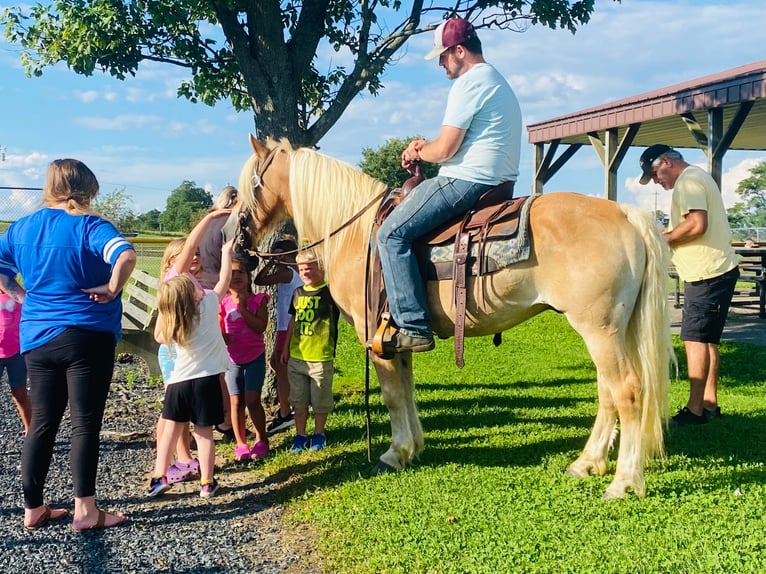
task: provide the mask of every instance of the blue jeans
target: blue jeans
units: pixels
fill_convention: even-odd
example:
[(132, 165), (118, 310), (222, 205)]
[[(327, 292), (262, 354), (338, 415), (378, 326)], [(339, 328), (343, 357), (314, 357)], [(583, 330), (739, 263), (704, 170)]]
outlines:
[(412, 336), (431, 337), (425, 283), (421, 275), (416, 258), (412, 251), (412, 245), (415, 240), (447, 221), (466, 213), (491, 186), (442, 176), (438, 176), (422, 182), (397, 206), (382, 224), (377, 234), (377, 240), (390, 311), (393, 319), (403, 333)]

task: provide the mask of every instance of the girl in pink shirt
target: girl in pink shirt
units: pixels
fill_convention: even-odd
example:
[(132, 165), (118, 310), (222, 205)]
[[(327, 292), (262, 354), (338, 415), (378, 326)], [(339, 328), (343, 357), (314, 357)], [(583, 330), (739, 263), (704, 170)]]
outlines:
[[(237, 445), (235, 449), (235, 461), (246, 461), (265, 457), (269, 451), (269, 443), (267, 438), (265, 413), (261, 400), (261, 393), (265, 377), (265, 343), (263, 334), (268, 322), (267, 308), (270, 297), (265, 293), (253, 294), (250, 289), (251, 279), (245, 264), (235, 259), (232, 263), (232, 275), (228, 293), (221, 302), (220, 311), (221, 324), (230, 362), (225, 375), (226, 383), (230, 397), (231, 419)], [(251, 450), (247, 442), (245, 407), (249, 413), (255, 430), (255, 442)]]
[(31, 418), (31, 405), (27, 390), (27, 374), (25, 361), (20, 352), (19, 329), (24, 290), (16, 281), (11, 270), (7, 269), (0, 269), (0, 375), (6, 370), (13, 400), (18, 411), (23, 427), (24, 436), (26, 436)]

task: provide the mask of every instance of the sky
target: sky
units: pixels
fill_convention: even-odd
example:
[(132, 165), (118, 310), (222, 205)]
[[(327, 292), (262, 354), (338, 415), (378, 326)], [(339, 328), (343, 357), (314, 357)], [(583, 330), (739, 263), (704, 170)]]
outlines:
[[(13, 187), (12, 191), (0, 190), (0, 220), (11, 210), (31, 211), (39, 205), (40, 193), (17, 190), (21, 187), (42, 187), (48, 162), (71, 156), (85, 162), (99, 178), (102, 194), (121, 189), (132, 199), (135, 213), (164, 208), (170, 192), (189, 179), (215, 196), (225, 185), (237, 185), (240, 171), (250, 152), (247, 135), (255, 130), (251, 112), (236, 112), (227, 101), (211, 107), (177, 98), (176, 91), (186, 72), (172, 66), (154, 63), (141, 64), (137, 75), (122, 82), (97, 72), (91, 77), (79, 76), (62, 65), (46, 69), (41, 78), (27, 78), (20, 64), (19, 47), (8, 43), (0, 37), (0, 155), (0, 187)], [(693, 1), (596, 0), (592, 19), (575, 34), (535, 26), (523, 32), (480, 30), (485, 58), (506, 77), (519, 99), (523, 117), (521, 168), (516, 195), (531, 191), (533, 146), (527, 142), (527, 125), (764, 59), (763, 24), (766, 20), (766, 4), (763, 0)], [(392, 137), (404, 138), (418, 133), (430, 139), (438, 135), (450, 82), (436, 62), (422, 59), (432, 46), (432, 32), (413, 38), (382, 78), (383, 88), (377, 97), (364, 93), (354, 100), (341, 119), (319, 143), (321, 152), (357, 166), (364, 147), (376, 148)], [(545, 191), (564, 190), (603, 196), (603, 169), (594, 151), (585, 146), (546, 184)], [(667, 212), (671, 194), (654, 184), (638, 185), (638, 159), (642, 148), (629, 151), (618, 174), (618, 201)], [(735, 186), (766, 154), (762, 152), (728, 152), (724, 159), (722, 190), (727, 208), (736, 202)], [(705, 157), (700, 150), (682, 150), (687, 161), (706, 167)], [(333, 55), (334, 63), (343, 62), (343, 55)], [(0, 9), (13, 4), (3, 0)]]

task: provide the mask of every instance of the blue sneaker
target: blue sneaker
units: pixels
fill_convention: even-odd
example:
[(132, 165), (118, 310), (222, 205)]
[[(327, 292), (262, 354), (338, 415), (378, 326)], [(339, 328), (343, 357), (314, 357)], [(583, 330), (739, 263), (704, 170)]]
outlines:
[(292, 445), (290, 451), (292, 453), (299, 453), (307, 449), (309, 445), (309, 437), (306, 435), (296, 435), (292, 441)]
[(213, 497), (219, 488), (219, 484), (217, 480), (213, 477), (212, 482), (201, 483), (200, 490), (200, 497), (204, 498), (208, 498)]
[(149, 487), (147, 491), (147, 496), (152, 498), (161, 495), (172, 487), (165, 476), (160, 477), (155, 477), (151, 478)]
[(310, 440), (310, 450), (315, 451), (322, 450), (326, 445), (326, 438), (325, 434), (321, 433), (316, 433), (311, 435)]

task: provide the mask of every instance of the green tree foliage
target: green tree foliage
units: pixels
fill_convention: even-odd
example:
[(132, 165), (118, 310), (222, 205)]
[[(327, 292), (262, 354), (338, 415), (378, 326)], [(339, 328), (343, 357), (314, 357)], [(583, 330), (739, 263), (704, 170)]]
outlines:
[(766, 227), (766, 162), (761, 162), (750, 170), (750, 176), (740, 182), (736, 190), (742, 201), (735, 204), (728, 212), (729, 222), (732, 227)]
[(340, 117), (355, 96), (365, 90), (374, 95), (382, 88), (380, 76), (411, 36), (433, 30), (444, 17), (457, 15), (473, 21), (478, 28), (497, 28), (521, 31), (534, 24), (574, 31), (589, 21), (595, 0), (451, 0), (435, 4), (418, 0), (407, 3), (399, 0), (305, 0), (260, 0), (247, 2), (226, 0), (50, 0), (42, 3), (13, 6), (2, 11), (6, 39), (21, 47), (21, 61), (28, 75), (40, 76), (44, 68), (63, 62), (77, 74), (90, 75), (99, 69), (121, 79), (134, 75), (143, 61), (171, 64), (188, 70), (192, 77), (179, 85), (178, 95), (210, 105), (229, 98), (236, 109), (254, 111), (259, 136), (287, 137), (293, 144), (310, 146), (318, 142)]
[[(368, 175), (387, 184), (390, 188), (399, 188), (411, 175), (401, 167), (401, 154), (411, 140), (424, 138), (416, 135), (406, 139), (394, 138), (388, 139), (383, 145), (376, 149), (365, 147), (362, 151), (362, 159), (359, 164), (360, 169)], [(424, 162), (421, 167), (422, 173), (425, 178), (434, 177), (438, 173), (439, 165)]]
[(144, 231), (156, 231), (160, 229), (160, 217), (162, 213), (158, 209), (153, 209), (149, 211), (138, 215), (136, 225), (137, 229)]
[(92, 203), (92, 209), (96, 212), (113, 222), (121, 232), (133, 232), (136, 226), (136, 216), (131, 208), (132, 202), (132, 197), (126, 193), (124, 189), (117, 189), (105, 195), (99, 194)]
[(213, 201), (212, 195), (202, 188), (197, 187), (195, 183), (190, 181), (184, 181), (179, 187), (172, 191), (166, 202), (166, 209), (158, 218), (163, 231), (174, 231), (187, 232), (198, 221), (204, 211), (212, 207)]

